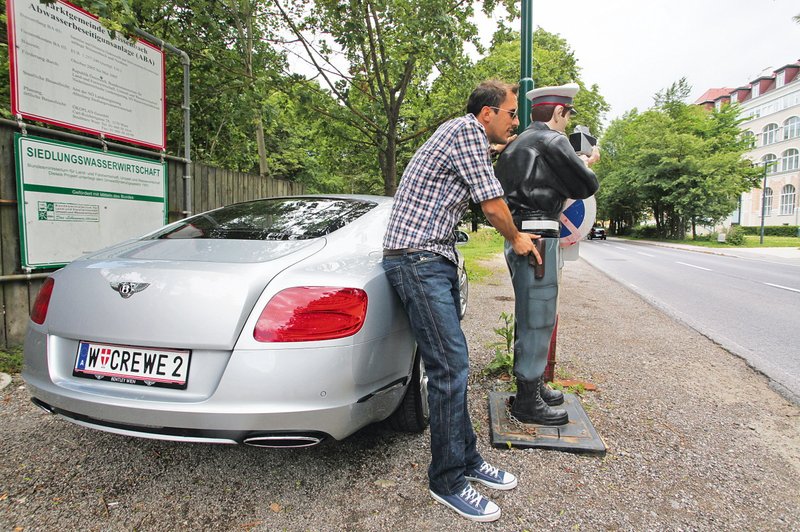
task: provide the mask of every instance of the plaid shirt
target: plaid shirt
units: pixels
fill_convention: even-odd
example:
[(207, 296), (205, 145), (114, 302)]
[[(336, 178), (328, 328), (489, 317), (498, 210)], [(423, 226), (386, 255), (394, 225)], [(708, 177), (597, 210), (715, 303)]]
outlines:
[(405, 170), (397, 192), (383, 244), (385, 249), (415, 248), (427, 250), (442, 255), (456, 264), (455, 240), (454, 231), (468, 206), (468, 197), (476, 203), (504, 196), (503, 188), (495, 177), (489, 152), (489, 142), (484, 128), (471, 113), (442, 124), (414, 155)]

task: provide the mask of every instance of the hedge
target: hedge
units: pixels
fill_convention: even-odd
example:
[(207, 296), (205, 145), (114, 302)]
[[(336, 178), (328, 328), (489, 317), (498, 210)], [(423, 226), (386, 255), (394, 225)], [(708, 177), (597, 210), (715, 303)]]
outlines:
[[(764, 226), (764, 236), (776, 236), (793, 237), (798, 236), (798, 225), (782, 225), (780, 226)], [(747, 235), (760, 235), (761, 230), (760, 226), (741, 226)]]

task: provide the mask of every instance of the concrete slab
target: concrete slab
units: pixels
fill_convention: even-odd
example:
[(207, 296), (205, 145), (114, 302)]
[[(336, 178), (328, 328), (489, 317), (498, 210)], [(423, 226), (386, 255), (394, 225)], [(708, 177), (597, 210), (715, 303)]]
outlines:
[(497, 448), (540, 448), (582, 453), (605, 454), (606, 447), (603, 441), (597, 433), (585, 412), (579, 399), (573, 394), (565, 394), (565, 403), (560, 407), (566, 409), (569, 415), (569, 423), (559, 426), (548, 426), (533, 424), (517, 424), (510, 419), (506, 407), (507, 399), (514, 394), (501, 392), (491, 392), (489, 396), (489, 410), (491, 429), (491, 444)]

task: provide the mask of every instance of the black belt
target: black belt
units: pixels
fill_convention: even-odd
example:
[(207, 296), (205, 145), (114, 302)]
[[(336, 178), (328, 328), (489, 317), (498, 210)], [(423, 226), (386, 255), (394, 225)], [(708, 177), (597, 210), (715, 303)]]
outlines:
[(383, 256), (398, 256), (413, 253), (426, 251), (426, 250), (414, 248), (401, 248), (397, 249), (383, 249)]

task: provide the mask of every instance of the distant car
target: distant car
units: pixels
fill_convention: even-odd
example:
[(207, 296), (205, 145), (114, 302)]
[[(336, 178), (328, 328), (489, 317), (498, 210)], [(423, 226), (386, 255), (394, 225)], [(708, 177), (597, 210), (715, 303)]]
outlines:
[(604, 228), (600, 227), (592, 227), (588, 235), (588, 239), (592, 240), (596, 238), (606, 240), (606, 232)]
[[(374, 196), (309, 196), (264, 199), (227, 206), (176, 222), (150, 234), (80, 258), (48, 277), (35, 301), (25, 345), (24, 377), (35, 405), (78, 424), (118, 434), (166, 440), (246, 444), (265, 447), (299, 447), (313, 445), (328, 437), (342, 439), (368, 424), (388, 418), (396, 429), (420, 432), (428, 425), (427, 377), (401, 305), (382, 268), (382, 241), (393, 199)], [(461, 267), (461, 311), (466, 310), (467, 276)]]

